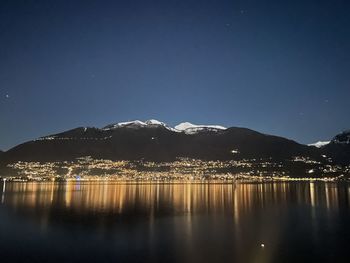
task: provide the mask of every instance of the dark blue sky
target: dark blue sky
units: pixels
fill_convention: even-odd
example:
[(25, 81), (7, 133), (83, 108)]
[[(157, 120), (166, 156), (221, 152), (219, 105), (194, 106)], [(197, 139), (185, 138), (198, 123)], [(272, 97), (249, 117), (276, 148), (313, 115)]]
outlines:
[(171, 125), (184, 121), (202, 124), (220, 124), (226, 126), (241, 126), (267, 133), (280, 135), (305, 143), (329, 139), (338, 132), (350, 126), (350, 1), (345, 0), (225, 1), (216, 0), (210, 1), (149, 1), (70, 1), (30, 1), (0, 0), (0, 149), (7, 149), (26, 140), (80, 126), (104, 126), (110, 123), (135, 119), (159, 119)]

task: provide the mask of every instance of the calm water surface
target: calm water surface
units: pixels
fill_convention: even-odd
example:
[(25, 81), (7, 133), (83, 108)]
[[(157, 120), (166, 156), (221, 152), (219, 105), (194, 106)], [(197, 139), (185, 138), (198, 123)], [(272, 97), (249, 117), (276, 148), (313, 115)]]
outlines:
[(0, 262), (191, 262), (349, 262), (350, 232), (350, 185), (343, 183), (304, 183), (214, 184), (205, 183), (199, 184), (182, 183), (178, 184), (123, 183), (88, 183), (70, 182), (68, 183), (12, 183), (0, 184), (1, 195), (0, 214)]

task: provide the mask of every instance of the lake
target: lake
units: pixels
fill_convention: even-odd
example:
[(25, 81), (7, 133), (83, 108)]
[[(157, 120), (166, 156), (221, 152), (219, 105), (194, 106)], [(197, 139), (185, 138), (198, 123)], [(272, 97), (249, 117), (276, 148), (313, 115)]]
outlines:
[(7, 262), (138, 262), (349, 262), (350, 228), (350, 185), (346, 183), (322, 182), (213, 183), (155, 183), (137, 182), (131, 183), (109, 182), (64, 182), (46, 183), (24, 182), (7, 182), (0, 184), (1, 195), (0, 214), (0, 262)]

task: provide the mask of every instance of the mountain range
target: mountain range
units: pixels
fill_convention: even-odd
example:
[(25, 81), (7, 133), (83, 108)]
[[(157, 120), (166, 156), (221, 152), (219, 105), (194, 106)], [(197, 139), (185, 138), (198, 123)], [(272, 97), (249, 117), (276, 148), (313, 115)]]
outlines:
[(179, 157), (193, 158), (207, 160), (232, 160), (268, 158), (277, 162), (300, 156), (322, 162), (326, 157), (334, 163), (344, 165), (350, 164), (350, 130), (337, 135), (329, 142), (314, 146), (304, 145), (282, 137), (265, 134), (247, 128), (233, 127), (228, 128), (218, 125), (196, 125), (186, 122), (180, 124), (174, 127), (170, 127), (166, 123), (155, 120), (137, 121), (122, 122), (108, 125), (102, 128), (86, 127), (75, 128), (64, 132), (46, 136), (18, 145), (11, 149), (0, 154), (0, 164), (4, 165), (18, 161), (53, 161), (72, 160), (79, 157), (88, 156), (101, 159), (126, 160), (172, 161)]

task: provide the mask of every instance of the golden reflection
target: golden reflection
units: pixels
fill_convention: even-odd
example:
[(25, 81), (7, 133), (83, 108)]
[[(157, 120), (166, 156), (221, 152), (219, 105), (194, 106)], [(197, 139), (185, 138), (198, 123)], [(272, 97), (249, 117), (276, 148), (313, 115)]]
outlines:
[(338, 188), (333, 185), (334, 184), (326, 183), (325, 186), (325, 190), (326, 204), (328, 209), (332, 208), (334, 209), (338, 209), (339, 199), (338, 201), (339, 197)]
[[(289, 246), (290, 235), (294, 235), (295, 224), (301, 224), (303, 233), (314, 240), (321, 240), (320, 229), (338, 229), (336, 217), (341, 209), (348, 209), (350, 192), (348, 185), (329, 182), (277, 182), (255, 183), (224, 183), (203, 181), (205, 182), (197, 183), (101, 182), (50, 182), (46, 183), (24, 182), (10, 182), (0, 185), (2, 193), (2, 207), (9, 210), (35, 219), (27, 221), (39, 222), (40, 230), (46, 234), (54, 232), (57, 225), (61, 231), (67, 223), (69, 231), (71, 226), (83, 226), (80, 230), (85, 232), (85, 224), (101, 238), (106, 237), (108, 244), (114, 240), (143, 240), (151, 253), (155, 253), (160, 244), (169, 242), (178, 262), (215, 262), (216, 255), (233, 256), (232, 262), (280, 262), (273, 259), (279, 252), (280, 246)], [(299, 242), (300, 233), (296, 232), (297, 241), (292, 242)], [(193, 258), (198, 261), (185, 260)], [(96, 228), (90, 227), (96, 224)]]
[(208, 213), (231, 213), (236, 225), (240, 220), (241, 215), (251, 213), (257, 208), (263, 209), (268, 205), (285, 205), (295, 197), (298, 203), (307, 204), (313, 207), (323, 205), (329, 209), (337, 209), (339, 192), (336, 183), (319, 183), (311, 182), (298, 185), (284, 182), (228, 184), (203, 182), (203, 183), (114, 183), (109, 182), (93, 183), (68, 182), (64, 183), (45, 183), (26, 182), (22, 183), (8, 183), (2, 185), (2, 203), (14, 206), (48, 207), (54, 204), (77, 210), (106, 211), (120, 214), (135, 209), (147, 211), (151, 217), (161, 209), (167, 209), (173, 213), (195, 213), (199, 212)]
[(6, 187), (6, 181), (4, 181), (3, 184), (2, 190), (2, 194), (1, 203), (4, 203), (4, 199)]
[(313, 181), (312, 183), (311, 181), (309, 185), (310, 191), (310, 198), (311, 206), (314, 207), (315, 205), (315, 189)]

